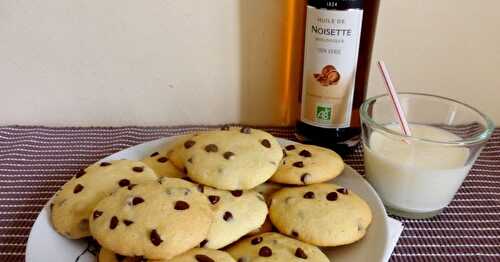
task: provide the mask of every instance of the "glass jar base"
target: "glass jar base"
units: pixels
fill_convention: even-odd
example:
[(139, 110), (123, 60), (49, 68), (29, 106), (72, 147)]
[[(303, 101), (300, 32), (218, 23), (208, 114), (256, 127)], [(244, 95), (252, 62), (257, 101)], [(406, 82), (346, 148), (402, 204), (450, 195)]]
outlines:
[(386, 205), (386, 209), (388, 214), (410, 219), (424, 219), (431, 218), (438, 215), (442, 212), (443, 209), (435, 210), (436, 211), (422, 212), (413, 212), (405, 211), (387, 206)]

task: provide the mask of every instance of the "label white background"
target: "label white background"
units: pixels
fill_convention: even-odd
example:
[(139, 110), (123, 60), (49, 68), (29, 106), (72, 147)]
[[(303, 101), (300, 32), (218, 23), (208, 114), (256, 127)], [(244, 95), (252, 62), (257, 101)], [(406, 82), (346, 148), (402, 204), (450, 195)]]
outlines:
[[(329, 128), (339, 128), (348, 127), (350, 123), (357, 62), (362, 22), (363, 11), (358, 9), (342, 10), (334, 10), (318, 9), (308, 6), (307, 12), (303, 83), (302, 91), (301, 120), (311, 125)], [(326, 65), (333, 65), (340, 74), (340, 79), (336, 84), (326, 87), (321, 85), (312, 75), (316, 73), (321, 73), (322, 68)], [(323, 28), (342, 29), (352, 29), (351, 36), (332, 36), (315, 33), (311, 30), (313, 25)], [(316, 105), (332, 105), (332, 121), (328, 122), (322, 121), (315, 118)], [(322, 53), (317, 49), (322, 48), (329, 50), (340, 50), (341, 54), (329, 53)], [(330, 22), (322, 22), (318, 21), (319, 18), (328, 19)]]

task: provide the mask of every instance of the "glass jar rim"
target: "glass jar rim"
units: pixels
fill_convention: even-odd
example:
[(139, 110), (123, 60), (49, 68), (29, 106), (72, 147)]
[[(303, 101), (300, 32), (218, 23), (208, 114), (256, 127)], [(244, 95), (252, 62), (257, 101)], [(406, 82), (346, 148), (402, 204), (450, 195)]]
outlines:
[(385, 97), (388, 97), (388, 94), (383, 94), (371, 97), (362, 103), (360, 110), (360, 116), (362, 121), (367, 123), (376, 129), (383, 132), (383, 133), (399, 137), (408, 141), (412, 141), (430, 143), (451, 146), (464, 146), (482, 143), (488, 140), (491, 136), (495, 128), (494, 123), (489, 117), (474, 107), (460, 101), (453, 99), (437, 95), (413, 92), (398, 92), (398, 95), (406, 95), (428, 97), (435, 98), (458, 104), (478, 114), (485, 122), (485, 129), (480, 133), (470, 138), (452, 141), (441, 141), (416, 137), (408, 136), (388, 128), (382, 124), (380, 124), (373, 120), (368, 114), (369, 105), (378, 99)]

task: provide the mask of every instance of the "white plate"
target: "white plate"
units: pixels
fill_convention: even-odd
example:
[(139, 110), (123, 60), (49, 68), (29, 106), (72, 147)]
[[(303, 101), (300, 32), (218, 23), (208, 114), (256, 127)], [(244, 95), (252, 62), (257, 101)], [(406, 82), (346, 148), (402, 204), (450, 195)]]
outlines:
[[(344, 173), (332, 181), (346, 187), (355, 192), (367, 201), (373, 212), (373, 221), (365, 237), (361, 240), (353, 244), (342, 247), (332, 248), (323, 250), (333, 260), (337, 262), (348, 261), (384, 261), (385, 253), (391, 252), (390, 247), (388, 223), (388, 219), (383, 204), (374, 190), (355, 170), (348, 166), (345, 167)], [(83, 253), (77, 262), (95, 261), (95, 257), (88, 252), (84, 252), (87, 246), (86, 241), (77, 241), (67, 239), (61, 236), (53, 230), (50, 221), (48, 203), (40, 213), (31, 230), (26, 249), (26, 262), (33, 262), (47, 261), (54, 262), (65, 262), (76, 261), (77, 257)], [(148, 155), (152, 152), (157, 151), (176, 137), (168, 137), (141, 144), (124, 150), (109, 156), (102, 160), (129, 159), (141, 159)], [(294, 142), (284, 139), (278, 139), (283, 146)]]

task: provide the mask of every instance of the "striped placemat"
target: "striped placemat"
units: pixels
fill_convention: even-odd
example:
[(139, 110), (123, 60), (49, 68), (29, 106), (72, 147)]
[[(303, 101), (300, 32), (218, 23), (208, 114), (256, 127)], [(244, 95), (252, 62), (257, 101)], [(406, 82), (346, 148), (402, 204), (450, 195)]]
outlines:
[[(0, 261), (24, 261), (26, 244), (31, 227), (39, 212), (54, 192), (78, 170), (105, 156), (137, 144), (165, 136), (171, 136), (211, 128), (206, 126), (160, 127), (123, 127), (61, 128), (9, 126), (0, 128)], [(496, 131), (451, 204), (441, 215), (433, 219), (421, 220), (400, 219), (404, 224), (405, 228), (391, 258), (391, 261), (500, 261), (500, 129)], [(345, 159), (348, 164), (363, 173), (362, 151), (359, 147), (355, 152)], [(265, 128), (276, 136), (293, 139), (293, 128)]]

